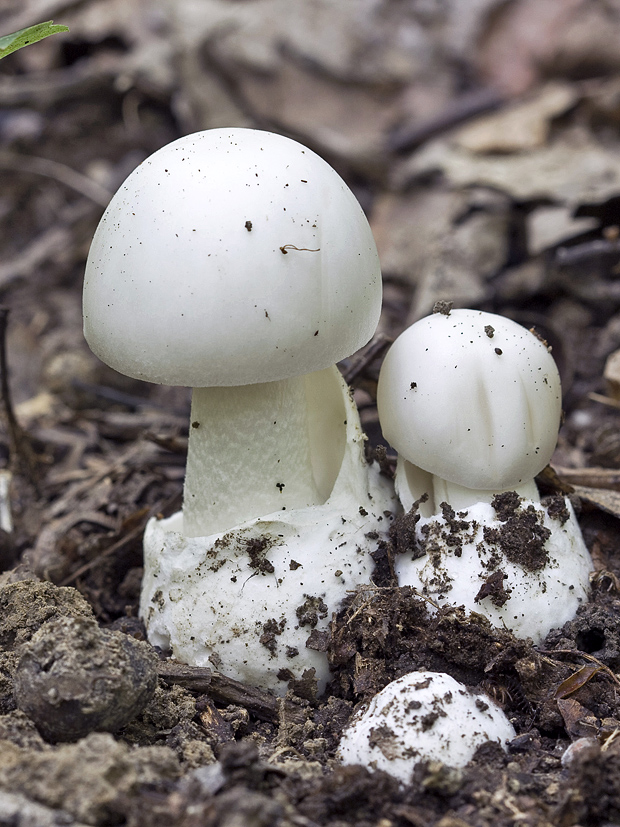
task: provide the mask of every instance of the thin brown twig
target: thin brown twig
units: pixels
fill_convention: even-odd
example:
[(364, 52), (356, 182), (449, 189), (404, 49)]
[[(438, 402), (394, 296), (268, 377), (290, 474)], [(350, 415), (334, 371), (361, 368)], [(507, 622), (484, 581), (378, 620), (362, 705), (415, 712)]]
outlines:
[(41, 264), (63, 252), (73, 246), (71, 231), (75, 224), (93, 212), (92, 202), (80, 200), (77, 204), (72, 204), (60, 212), (58, 222), (35, 238), (24, 250), (19, 252), (14, 258), (0, 264), (0, 287), (5, 287), (16, 279), (30, 276)]
[(620, 687), (620, 678), (606, 665), (594, 656), (579, 650), (562, 649), (552, 650), (548, 650), (538, 649), (537, 652), (546, 656), (561, 655), (567, 655), (576, 658), (582, 658), (595, 664), (606, 674), (611, 677), (614, 682)]
[(565, 482), (573, 486), (582, 486), (592, 488), (614, 490), (620, 489), (620, 470), (616, 469), (596, 467), (570, 468), (555, 466), (554, 470), (561, 481)]
[(100, 398), (113, 403), (122, 405), (133, 410), (137, 410), (143, 408), (152, 408), (160, 410), (165, 410), (164, 406), (160, 403), (154, 402), (147, 398), (124, 392), (108, 386), (99, 385), (84, 381), (77, 377), (71, 379), (71, 387), (77, 390)]
[(78, 498), (92, 488), (106, 476), (111, 476), (125, 469), (131, 460), (144, 449), (138, 442), (134, 442), (118, 457), (113, 462), (102, 461), (99, 469), (93, 472), (87, 479), (78, 481), (72, 486), (58, 499), (51, 504), (47, 511), (48, 519), (64, 514), (67, 509), (73, 509)]
[[(137, 538), (144, 530), (146, 520), (125, 535), (125, 536), (107, 548), (97, 557), (82, 566), (59, 584), (63, 587), (70, 585), (93, 568), (98, 565), (105, 559)], [(148, 514), (149, 517), (154, 515)]]
[(118, 75), (122, 74), (122, 66), (118, 66), (113, 70), (108, 66), (98, 64), (96, 60), (80, 61), (70, 66), (56, 69), (11, 76), (7, 75), (0, 77), (0, 107), (30, 106), (35, 107), (42, 104), (48, 107), (60, 100), (79, 95), (86, 96), (95, 89), (108, 85)]
[(446, 108), (435, 117), (418, 124), (413, 124), (402, 127), (392, 134), (388, 141), (388, 150), (395, 153), (408, 152), (417, 148), (427, 141), (473, 118), (497, 109), (506, 101), (495, 89), (483, 89), (467, 93), (449, 103)]
[(76, 191), (92, 201), (105, 208), (112, 197), (112, 193), (93, 179), (79, 172), (64, 164), (48, 159), (39, 157), (7, 152), (0, 152), (0, 169), (13, 170), (23, 173), (39, 175), (50, 178)]
[(382, 333), (378, 333), (371, 341), (364, 349), (364, 350), (353, 359), (347, 369), (343, 371), (343, 378), (347, 384), (351, 384), (364, 370), (371, 363), (392, 345), (393, 339)]
[(9, 308), (0, 305), (0, 391), (7, 424), (11, 453), (17, 453), (21, 439), (20, 427), (15, 416), (11, 398), (10, 388), (8, 380), (8, 370), (6, 352), (6, 336), (8, 324)]
[(586, 261), (605, 255), (618, 255), (620, 252), (620, 241), (604, 239), (595, 239), (570, 247), (560, 247), (556, 250), (555, 257), (555, 263), (559, 266), (565, 266), (581, 264)]
[(208, 694), (216, 703), (234, 704), (246, 708), (261, 720), (274, 723), (279, 721), (281, 704), (284, 704), (287, 719), (295, 723), (303, 723), (306, 718), (303, 708), (289, 700), (278, 698), (268, 691), (252, 686), (247, 685), (216, 672), (207, 667), (197, 667), (164, 660), (158, 666), (159, 677), (167, 684), (177, 684), (195, 693)]
[(620, 401), (608, 396), (594, 392), (591, 392), (587, 394), (588, 399), (608, 406), (616, 409), (620, 409)]
[(18, 468), (24, 473), (33, 485), (38, 486), (38, 471), (36, 458), (28, 434), (22, 429), (15, 416), (8, 377), (7, 353), (6, 338), (10, 309), (0, 305), (0, 392), (9, 440), (9, 462), (14, 469)]
[(121, 538), (107, 548), (97, 557), (83, 565), (63, 581), (60, 585), (65, 586), (71, 585), (80, 577), (98, 565), (104, 560), (136, 539), (143, 533), (147, 522), (156, 515), (167, 510), (178, 500), (180, 494), (175, 494), (164, 503), (156, 505), (147, 512), (137, 525)]

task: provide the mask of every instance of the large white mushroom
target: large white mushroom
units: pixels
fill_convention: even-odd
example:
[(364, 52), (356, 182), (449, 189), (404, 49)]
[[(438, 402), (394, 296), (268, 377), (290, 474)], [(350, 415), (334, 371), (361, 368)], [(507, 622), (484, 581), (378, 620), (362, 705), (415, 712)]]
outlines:
[(84, 332), (90, 347), (104, 362), (126, 375), (153, 382), (194, 387), (183, 511), (169, 521), (152, 522), (145, 535), (145, 575), (141, 609), (152, 641), (171, 648), (178, 658), (197, 665), (209, 661), (234, 677), (272, 686), (312, 665), (327, 677), (326, 655), (303, 650), (309, 633), (324, 628), (332, 611), (347, 589), (370, 576), (365, 534), (388, 526), (383, 513), (393, 505), (388, 488), (365, 466), (358, 415), (335, 364), (371, 339), (380, 314), (381, 282), (377, 252), (367, 220), (357, 200), (336, 172), (314, 152), (283, 136), (251, 129), (216, 129), (183, 137), (156, 152), (131, 174), (107, 207), (91, 245), (84, 285)]
[(555, 448), (561, 413), (561, 388), (558, 370), (546, 344), (537, 335), (506, 318), (474, 310), (456, 310), (423, 318), (401, 334), (388, 353), (381, 370), (378, 389), (379, 414), (384, 436), (399, 452), (396, 487), (405, 511), (416, 502), (421, 518), (416, 527), (418, 545), (399, 557), (396, 564), (400, 585), (413, 585), (441, 605), (463, 605), (521, 636), (540, 641), (550, 629), (571, 619), (587, 596), (591, 561), (569, 501), (562, 501), (550, 511), (541, 504), (534, 477), (547, 465)]
[(186, 136), (160, 149), (135, 169), (110, 202), (94, 235), (87, 263), (83, 297), (85, 338), (96, 355), (121, 373), (151, 382), (194, 387), (184, 505), (183, 534), (201, 537), (278, 510), (316, 505), (327, 500), (334, 475), (313, 463), (308, 409), (321, 407), (320, 390), (313, 386), (311, 399), (304, 375), (331, 367), (366, 343), (374, 333), (380, 313), (381, 281), (376, 247), (363, 210), (345, 183), (325, 161), (301, 144), (277, 134), (247, 129), (215, 129)]

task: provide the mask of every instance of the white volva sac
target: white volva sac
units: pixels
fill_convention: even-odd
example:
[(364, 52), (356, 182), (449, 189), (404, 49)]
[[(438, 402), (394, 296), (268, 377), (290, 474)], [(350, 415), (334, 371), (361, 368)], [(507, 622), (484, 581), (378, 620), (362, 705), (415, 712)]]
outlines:
[(376, 546), (376, 540), (387, 533), (396, 504), (388, 481), (380, 477), (376, 467), (364, 464), (362, 435), (357, 410), (336, 368), (310, 376), (334, 418), (324, 422), (325, 434), (342, 434), (340, 444), (320, 445), (340, 468), (328, 501), (321, 505), (288, 511), (279, 511), (209, 537), (185, 538), (182, 514), (148, 524), (144, 539), (145, 569), (140, 613), (146, 624), (150, 642), (170, 650), (181, 662), (214, 667), (232, 678), (284, 693), (291, 678), (301, 678), (305, 670), (314, 668), (321, 691), (330, 676), (326, 654), (321, 650), (321, 636), (348, 591), (370, 580), (374, 564), (368, 551)]
[(495, 741), (503, 746), (515, 737), (515, 731), (503, 712), (486, 695), (475, 695), (449, 675), (430, 672), (413, 672), (393, 681), (374, 697), (366, 710), (358, 713), (346, 729), (339, 746), (338, 755), (344, 764), (361, 764), (372, 770), (383, 770), (404, 783), (409, 782), (415, 764), (423, 760), (439, 761), (451, 767), (458, 768), (465, 766), (472, 758), (477, 748), (487, 741)]
[(394, 564), (400, 585), (414, 586), (438, 605), (460, 605), (487, 616), (493, 623), (538, 642), (552, 629), (571, 619), (588, 594), (591, 560), (569, 501), (556, 503), (552, 515), (541, 503), (534, 477), (548, 464), (556, 444), (561, 412), (561, 389), (558, 371), (547, 347), (534, 333), (498, 315), (470, 310), (454, 310), (448, 314), (436, 313), (412, 325), (396, 340), (385, 359), (379, 379), (378, 405), (383, 434), (399, 452), (396, 481), (397, 493), (406, 512), (416, 503), (421, 517), (416, 526), (417, 548), (398, 556)]
[(284, 691), (288, 680), (315, 666), (321, 686), (329, 675), (320, 635), (348, 590), (371, 578), (371, 553), (394, 505), (389, 488), (365, 462), (358, 415), (335, 364), (369, 342), (381, 313), (381, 279), (376, 248), (363, 210), (344, 182), (323, 159), (297, 142), (273, 133), (238, 128), (210, 130), (181, 138), (156, 152), (135, 170), (112, 199), (98, 227), (89, 253), (84, 284), (84, 333), (93, 351), (111, 367), (136, 379), (193, 387), (183, 511), (164, 522), (151, 521), (145, 534), (145, 568), (141, 610), (151, 641), (171, 650), (177, 658), (191, 664), (210, 664), (233, 677)]
[[(412, 586), (438, 606), (464, 606), (466, 610), (484, 615), (496, 626), (510, 630), (518, 637), (531, 639), (539, 644), (551, 629), (559, 627), (574, 618), (579, 606), (587, 601), (592, 563), (570, 503), (566, 501), (562, 519), (550, 516), (542, 503), (521, 499), (513, 515), (507, 520), (501, 521), (490, 503), (481, 502), (451, 516), (422, 517), (415, 528), (419, 548), (425, 550), (421, 557), (405, 552), (395, 559), (395, 569), (399, 584)], [(517, 531), (522, 551), (529, 539), (537, 543), (536, 533), (548, 538), (540, 546), (534, 568), (509, 557), (504, 549), (505, 538)], [(525, 530), (515, 527), (519, 521)]]

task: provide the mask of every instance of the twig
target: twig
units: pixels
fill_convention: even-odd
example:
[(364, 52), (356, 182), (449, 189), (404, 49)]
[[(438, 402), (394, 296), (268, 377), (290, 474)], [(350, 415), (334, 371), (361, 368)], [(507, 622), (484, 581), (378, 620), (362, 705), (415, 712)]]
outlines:
[(25, 277), (33, 272), (42, 263), (64, 250), (70, 242), (70, 234), (65, 226), (55, 225), (37, 238), (21, 253), (15, 258), (0, 266), (0, 286), (4, 287), (11, 282), (21, 277)]
[(105, 477), (124, 471), (131, 461), (143, 451), (143, 446), (138, 442), (134, 442), (119, 456), (112, 462), (102, 462), (99, 470), (92, 473), (88, 478), (73, 485), (58, 499), (51, 504), (47, 511), (48, 520), (75, 508), (75, 504), (79, 497), (91, 489)]
[(33, 272), (43, 262), (53, 257), (67, 247), (70, 242), (70, 234), (65, 226), (55, 225), (35, 239), (26, 249), (13, 259), (0, 266), (0, 286), (3, 287), (21, 277), (25, 277)]
[(60, 213), (58, 223), (42, 233), (24, 250), (15, 257), (0, 266), (0, 287), (5, 287), (16, 279), (30, 276), (41, 264), (73, 246), (71, 234), (72, 226), (92, 212), (93, 208), (90, 202), (81, 201), (76, 204), (72, 204)]
[(157, 514), (166, 511), (179, 500), (180, 494), (176, 493), (165, 502), (158, 504), (147, 511), (137, 525), (95, 558), (82, 566), (65, 579), (60, 585), (65, 586), (70, 585), (83, 575), (98, 565), (103, 561), (119, 550), (123, 548), (131, 542), (141, 536), (144, 531), (147, 522)]
[(559, 266), (563, 266), (579, 264), (591, 259), (605, 255), (616, 255), (620, 254), (620, 241), (604, 239), (595, 239), (569, 247), (559, 247), (555, 253), (555, 263)]
[(595, 467), (579, 468), (576, 469), (557, 466), (554, 469), (561, 481), (569, 483), (572, 486), (582, 486), (600, 489), (620, 490), (620, 470)]
[(11, 399), (10, 389), (8, 379), (8, 373), (6, 353), (6, 336), (8, 323), (9, 309), (0, 305), (0, 392), (5, 415), (7, 423), (11, 453), (18, 452), (22, 436), (20, 427), (16, 419)]
[(605, 405), (616, 409), (620, 409), (620, 401), (610, 397), (595, 392), (591, 392), (587, 394), (588, 399)]
[(72, 95), (86, 95), (95, 88), (108, 84), (116, 77), (117, 72), (109, 68), (99, 67), (91, 61), (86, 61), (64, 68), (13, 76), (4, 76), (0, 78), (0, 107), (32, 106), (49, 106)]
[(97, 385), (82, 380), (74, 376), (71, 380), (71, 387), (77, 390), (100, 398), (110, 402), (122, 405), (133, 410), (144, 408), (150, 408), (163, 409), (163, 405), (152, 401), (147, 398), (124, 392), (108, 386)]
[(78, 172), (66, 165), (49, 159), (38, 157), (6, 152), (0, 152), (0, 169), (13, 170), (23, 173), (27, 173), (49, 177), (76, 191), (105, 208), (112, 197), (112, 193), (91, 178)]
[(2, 398), (2, 405), (6, 421), (9, 440), (9, 451), (10, 465), (23, 471), (31, 483), (38, 487), (37, 461), (29, 437), (21, 427), (16, 419), (12, 402), (8, 375), (6, 337), (8, 322), (9, 308), (0, 306), (0, 394)]
[(499, 108), (506, 101), (493, 89), (484, 89), (465, 94), (451, 102), (446, 109), (435, 117), (422, 123), (405, 126), (394, 132), (388, 140), (388, 150), (397, 153), (407, 152), (415, 149), (430, 139), (455, 127), (468, 120)]
[(579, 650), (562, 649), (550, 650), (538, 649), (537, 651), (541, 654), (548, 656), (559, 655), (567, 655), (576, 658), (582, 658), (597, 665), (603, 673), (608, 675), (616, 685), (620, 686), (620, 678), (606, 665), (594, 656)]
[(238, 705), (246, 708), (260, 720), (277, 723), (279, 719), (280, 705), (284, 703), (287, 720), (302, 724), (307, 720), (303, 709), (293, 702), (278, 698), (267, 691), (240, 682), (215, 672), (207, 667), (195, 667), (169, 661), (159, 663), (158, 676), (168, 684), (176, 684), (196, 693), (207, 694), (217, 703)]
[(347, 384), (351, 384), (365, 369), (370, 364), (392, 344), (394, 340), (382, 333), (378, 333), (365, 348), (351, 363), (343, 372), (343, 378)]
[(617, 739), (620, 734), (620, 728), (616, 728), (611, 734), (604, 742), (601, 747), (601, 752), (604, 753), (608, 751), (611, 746)]
[(144, 439), (151, 442), (169, 452), (183, 456), (187, 455), (188, 441), (187, 437), (180, 437), (175, 435), (171, 436), (164, 436), (151, 432), (147, 432), (142, 435)]
[[(146, 520), (136, 527), (115, 543), (110, 546), (106, 549), (97, 557), (83, 565), (60, 583), (60, 587), (68, 586), (75, 582), (77, 579), (98, 565), (105, 559), (138, 537), (143, 533)], [(153, 516), (150, 512), (148, 517)]]

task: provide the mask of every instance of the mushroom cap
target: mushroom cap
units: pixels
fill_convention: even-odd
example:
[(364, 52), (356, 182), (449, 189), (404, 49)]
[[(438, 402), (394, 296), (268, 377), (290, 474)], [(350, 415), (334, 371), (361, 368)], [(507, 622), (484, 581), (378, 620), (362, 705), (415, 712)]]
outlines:
[(504, 490), (533, 479), (548, 463), (555, 448), (561, 415), (561, 388), (558, 370), (546, 345), (533, 333), (511, 320), (493, 314), (471, 310), (454, 310), (448, 315), (436, 313), (417, 322), (399, 336), (386, 356), (380, 375), (378, 389), (378, 409), (384, 436), (402, 457), (422, 469), (443, 479), (471, 489)]
[(456, 768), (466, 766), (479, 746), (488, 741), (495, 741), (503, 746), (516, 735), (514, 729), (502, 710), (485, 695), (475, 695), (449, 675), (443, 673), (414, 672), (405, 675), (390, 683), (372, 699), (366, 711), (357, 714), (346, 729), (340, 743), (338, 752), (344, 764), (360, 764), (385, 771), (404, 783), (409, 782), (415, 764), (423, 760), (437, 760)]
[(328, 367), (363, 346), (374, 334), (380, 313), (381, 283), (378, 257), (371, 231), (360, 205), (338, 174), (314, 152), (286, 137), (256, 129), (212, 129), (183, 137), (160, 149), (134, 170), (112, 199), (96, 231), (87, 261), (83, 299), (85, 336), (94, 354), (123, 374), (153, 382), (197, 387), (238, 385), (281, 380)]

